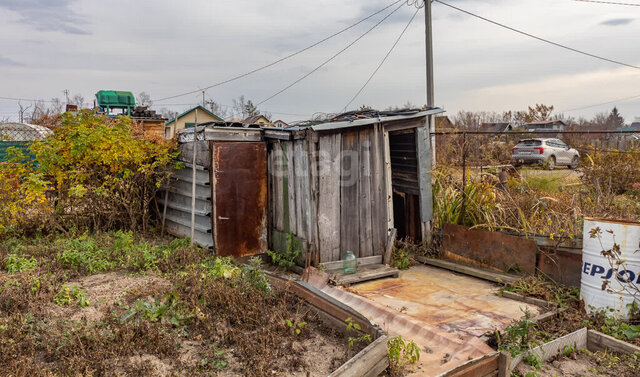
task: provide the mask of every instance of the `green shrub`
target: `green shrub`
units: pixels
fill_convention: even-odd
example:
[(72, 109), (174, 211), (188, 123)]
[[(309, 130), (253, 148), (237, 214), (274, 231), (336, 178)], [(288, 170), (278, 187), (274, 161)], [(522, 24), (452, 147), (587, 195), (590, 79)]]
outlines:
[(396, 247), (392, 250), (390, 265), (399, 269), (403, 270), (409, 268), (410, 264), (408, 253), (405, 249)]
[(254, 288), (264, 292), (268, 292), (271, 291), (271, 287), (269, 281), (264, 273), (261, 269), (262, 260), (258, 257), (253, 257), (249, 260), (249, 264), (242, 268), (242, 278)]
[(399, 335), (387, 340), (389, 367), (392, 376), (398, 376), (402, 375), (407, 365), (415, 363), (420, 359), (420, 353), (419, 348), (415, 342), (405, 340)]
[(37, 266), (37, 260), (32, 257), (26, 256), (20, 253), (12, 253), (7, 255), (7, 260), (5, 264), (5, 268), (9, 274), (18, 273), (31, 270)]
[(86, 292), (79, 286), (75, 285), (70, 289), (67, 285), (63, 285), (58, 293), (54, 296), (54, 300), (57, 305), (61, 306), (65, 306), (70, 305), (74, 303), (79, 306), (84, 307), (91, 305), (86, 296)]
[(271, 257), (273, 263), (283, 268), (288, 269), (296, 265), (296, 259), (300, 256), (301, 252), (299, 247), (299, 243), (294, 237), (291, 232), (287, 237), (287, 248), (283, 253), (281, 252), (267, 250), (267, 254)]
[(111, 254), (100, 246), (94, 237), (89, 236), (85, 234), (75, 238), (71, 238), (59, 239), (54, 242), (55, 247), (63, 250), (56, 255), (56, 257), (59, 263), (65, 267), (74, 269), (84, 273), (93, 274), (110, 270), (115, 268), (116, 264), (109, 258)]
[(143, 320), (154, 322), (158, 322), (170, 324), (176, 327), (183, 326), (191, 321), (192, 315), (185, 312), (177, 294), (173, 292), (167, 294), (161, 299), (155, 298), (151, 301), (146, 301), (138, 299), (131, 307), (126, 307), (124, 312), (119, 319), (122, 324), (133, 320), (138, 323)]

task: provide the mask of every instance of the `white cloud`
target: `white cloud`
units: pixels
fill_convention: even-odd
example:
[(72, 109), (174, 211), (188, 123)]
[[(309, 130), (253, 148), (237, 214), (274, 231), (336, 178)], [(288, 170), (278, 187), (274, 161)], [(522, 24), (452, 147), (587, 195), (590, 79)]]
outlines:
[[(310, 2), (289, 0), (194, 0), (183, 2), (163, 0), (101, 2), (94, 0), (61, 1), (31, 0), (26, 1), (0, 0), (0, 17), (4, 20), (0, 46), (0, 96), (39, 98), (61, 97), (61, 90), (66, 89), (90, 99), (98, 89), (146, 91), (156, 98), (196, 89), (234, 76), (275, 60), (320, 39), (389, 4), (392, 0), (359, 2), (332, 0)], [(542, 101), (569, 108), (621, 98), (638, 88), (634, 69), (618, 69), (610, 64), (562, 50), (497, 27), (433, 3), (436, 88), (436, 103), (454, 112), (461, 109), (488, 110), (515, 109)], [(518, 2), (501, 0), (469, 1), (451, 1), (458, 6), (555, 41), (634, 64), (640, 64), (640, 55), (635, 47), (640, 23), (630, 22), (613, 27), (601, 23), (629, 17), (620, 8), (549, 0)], [(374, 70), (415, 9), (405, 6), (395, 15), (321, 70), (261, 107), (269, 111), (304, 114), (341, 109)], [(425, 103), (424, 36), (423, 17), (420, 13), (403, 39), (381, 70), (352, 106), (368, 105), (380, 108), (410, 101), (415, 104)], [(250, 77), (207, 91), (210, 97), (225, 105), (241, 94), (258, 102), (300, 77), (372, 26), (379, 16), (313, 49)], [(201, 95), (195, 94), (167, 101), (179, 104), (197, 102)], [(635, 101), (622, 109), (627, 118), (640, 115)], [(16, 103), (0, 101), (0, 113), (15, 111)], [(273, 114), (287, 121), (301, 117)], [(581, 113), (588, 116), (599, 110), (590, 108)], [(176, 105), (171, 109), (180, 110), (186, 106)]]

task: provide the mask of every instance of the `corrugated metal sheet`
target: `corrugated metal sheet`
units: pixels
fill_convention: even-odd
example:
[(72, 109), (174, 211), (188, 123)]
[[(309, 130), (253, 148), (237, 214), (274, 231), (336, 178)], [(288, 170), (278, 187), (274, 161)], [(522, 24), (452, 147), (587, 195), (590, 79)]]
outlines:
[[(167, 232), (178, 237), (190, 237), (191, 231), (192, 187), (192, 165), (185, 162), (185, 168), (176, 170), (167, 188), (169, 193), (165, 204), (165, 194), (161, 191), (159, 202), (167, 207), (165, 225)], [(210, 171), (205, 167), (196, 165), (196, 191), (194, 241), (201, 247), (210, 248), (214, 246), (213, 240), (211, 219), (212, 207), (210, 181)]]

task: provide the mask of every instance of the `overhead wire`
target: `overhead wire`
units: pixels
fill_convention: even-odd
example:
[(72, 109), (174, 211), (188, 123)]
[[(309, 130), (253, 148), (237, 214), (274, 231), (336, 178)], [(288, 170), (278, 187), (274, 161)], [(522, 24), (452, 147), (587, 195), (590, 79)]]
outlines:
[(612, 63), (619, 65), (637, 69), (640, 69), (640, 66), (637, 66), (601, 56), (580, 50), (543, 38), (534, 35), (489, 19), (479, 15), (444, 2), (440, 0), (433, 0), (433, 1), (471, 16), (504, 28), (540, 41), (574, 52), (587, 56)]
[(571, 0), (577, 2), (594, 3), (610, 5), (632, 6), (640, 6), (640, 4), (636, 3), (626, 3), (610, 1), (590, 0)]
[(319, 65), (315, 67), (315, 68), (278, 91), (266, 98), (256, 104), (258, 106), (274, 98), (303, 80), (320, 69), (352, 46), (373, 30), (401, 8), (405, 4), (401, 4), (380, 20), (370, 28), (347, 45), (329, 58), (324, 61)]
[(633, 99), (640, 98), (640, 95), (634, 95), (636, 96), (632, 96), (618, 99), (600, 103), (585, 106), (566, 110), (559, 111), (559, 113), (567, 112), (571, 112), (575, 111), (580, 110), (596, 107), (609, 104), (621, 102), (626, 101)]
[(417, 7), (416, 11), (414, 13), (404, 28), (391, 47), (387, 52), (383, 58), (375, 69), (366, 81), (349, 101), (343, 108), (342, 111), (344, 112), (353, 101), (359, 96), (376, 74), (382, 66), (393, 51), (415, 18), (421, 7)]
[(152, 100), (158, 102), (200, 92), (229, 83), (230, 82), (240, 79), (273, 66), (291, 58), (302, 53), (327, 41), (343, 33), (381, 13), (393, 6), (406, 0), (397, 0), (392, 3), (360, 20), (359, 21), (328, 36), (302, 49), (278, 59), (272, 62), (257, 68), (211, 85), (194, 90), (175, 95), (174, 95)]

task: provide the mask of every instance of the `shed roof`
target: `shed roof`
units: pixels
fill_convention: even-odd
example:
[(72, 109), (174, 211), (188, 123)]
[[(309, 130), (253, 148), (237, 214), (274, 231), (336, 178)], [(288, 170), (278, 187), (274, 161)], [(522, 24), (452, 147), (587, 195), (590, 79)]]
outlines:
[(350, 115), (348, 120), (322, 122), (323, 123), (313, 124), (293, 126), (285, 128), (277, 128), (271, 127), (270, 129), (293, 131), (298, 131), (308, 129), (315, 131), (319, 131), (334, 130), (368, 125), (377, 123), (418, 118), (436, 114), (443, 113), (444, 109), (436, 108), (425, 110), (384, 111), (382, 112), (375, 111), (364, 114), (360, 113), (356, 116), (350, 116), (356, 112), (346, 113), (333, 118), (341, 119), (346, 115)]
[(538, 125), (551, 124), (560, 123), (564, 125), (567, 125), (561, 120), (555, 119), (553, 120), (545, 120), (530, 122), (526, 124), (529, 125)]
[[(203, 111), (208, 114), (216, 118), (220, 121), (223, 121), (223, 119), (212, 112), (206, 108), (200, 105), (199, 105), (187, 110), (178, 116), (177, 119), (179, 119), (196, 110), (197, 109)], [(172, 119), (171, 119), (166, 122), (165, 121), (165, 126), (167, 126), (173, 123), (175, 119), (176, 118)]]
[(0, 123), (0, 141), (27, 141), (42, 140), (53, 134), (53, 131), (46, 127), (38, 125), (23, 123)]

